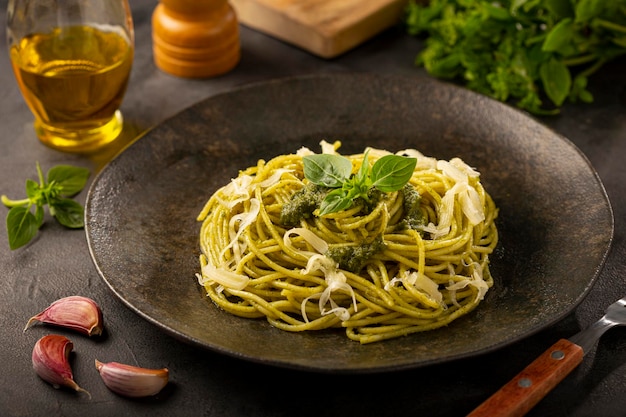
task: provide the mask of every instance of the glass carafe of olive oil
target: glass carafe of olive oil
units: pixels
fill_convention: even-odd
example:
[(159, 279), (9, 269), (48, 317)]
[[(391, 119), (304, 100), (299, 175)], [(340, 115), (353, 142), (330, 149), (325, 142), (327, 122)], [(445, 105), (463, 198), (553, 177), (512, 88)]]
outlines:
[(134, 34), (131, 14), (127, 0), (9, 0), (7, 11), (7, 41), (14, 73), (25, 100), (35, 117), (35, 130), (41, 142), (53, 148), (67, 152), (88, 153), (99, 149), (116, 139), (122, 131), (123, 125), (122, 115), (119, 109), (125, 93), (131, 70), (134, 53)]

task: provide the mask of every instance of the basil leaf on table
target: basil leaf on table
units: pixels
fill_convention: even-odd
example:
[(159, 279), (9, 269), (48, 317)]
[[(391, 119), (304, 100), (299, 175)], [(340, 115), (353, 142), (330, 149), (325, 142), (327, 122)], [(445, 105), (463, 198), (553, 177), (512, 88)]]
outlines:
[(542, 64), (540, 68), (540, 74), (543, 85), (547, 95), (557, 106), (561, 106), (569, 94), (571, 86), (571, 76), (568, 68), (564, 63), (555, 59), (550, 59), (550, 60)]
[(33, 239), (37, 233), (41, 223), (32, 212), (31, 213), (27, 207), (20, 206), (18, 207), (14, 207), (8, 212), (6, 220), (9, 243), (10, 249), (16, 249), (25, 245)]
[(47, 177), (47, 182), (50, 184), (54, 184), (59, 190), (60, 195), (71, 197), (83, 190), (86, 184), (90, 174), (89, 170), (83, 168), (66, 165), (60, 165), (51, 168), (48, 172)]
[(80, 228), (84, 227), (84, 209), (82, 205), (72, 199), (62, 198), (53, 201), (50, 205), (50, 211), (59, 223), (68, 228)]
[(33, 239), (44, 222), (44, 206), (48, 206), (50, 214), (62, 225), (69, 228), (84, 228), (84, 209), (82, 205), (69, 198), (77, 194), (86, 186), (90, 173), (88, 169), (66, 165), (55, 166), (49, 170), (45, 180), (39, 164), (35, 163), (40, 183), (27, 178), (25, 187), (27, 197), (19, 200), (10, 199), (5, 195), (0, 196), (2, 203), (9, 208), (6, 219), (6, 225), (10, 250), (15, 250), (27, 244)]

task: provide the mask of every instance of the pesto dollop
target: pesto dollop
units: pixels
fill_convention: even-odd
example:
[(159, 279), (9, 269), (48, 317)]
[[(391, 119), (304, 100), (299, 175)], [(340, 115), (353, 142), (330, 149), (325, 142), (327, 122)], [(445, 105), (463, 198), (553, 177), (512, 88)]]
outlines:
[(301, 220), (311, 218), (315, 209), (318, 208), (328, 191), (327, 188), (310, 183), (294, 193), (290, 201), (283, 205), (280, 216), (280, 223), (284, 226), (289, 227), (293, 227), (299, 224)]
[(384, 250), (386, 246), (381, 236), (378, 236), (375, 240), (370, 243), (363, 243), (359, 245), (331, 245), (324, 255), (334, 260), (338, 264), (340, 268), (354, 273), (358, 273), (372, 256), (379, 252)]
[(421, 197), (418, 191), (410, 184), (406, 184), (402, 189), (403, 197), (403, 207), (404, 213), (402, 221), (400, 223), (400, 227), (406, 229), (420, 230), (426, 223), (423, 212), (420, 210)]
[[(279, 220), (281, 225), (288, 227), (294, 227), (298, 225), (302, 219), (308, 219), (313, 217), (313, 212), (319, 207), (330, 190), (326, 187), (321, 186), (311, 183), (309, 183), (293, 194), (290, 201), (286, 203), (282, 206)], [(367, 200), (361, 197), (357, 198), (356, 204), (362, 206), (362, 213), (367, 214), (371, 212), (376, 206), (384, 194), (379, 190), (373, 188), (367, 191)]]

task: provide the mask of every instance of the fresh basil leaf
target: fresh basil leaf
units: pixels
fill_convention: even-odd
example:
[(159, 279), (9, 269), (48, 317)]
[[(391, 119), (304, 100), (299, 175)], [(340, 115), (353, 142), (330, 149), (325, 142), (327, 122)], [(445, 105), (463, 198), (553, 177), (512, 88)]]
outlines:
[(43, 223), (44, 219), (44, 208), (42, 204), (37, 204), (35, 210), (35, 217), (38, 227), (40, 228)]
[(561, 106), (569, 94), (572, 82), (570, 71), (562, 61), (552, 58), (550, 60), (542, 64), (540, 68), (540, 75), (546, 94), (556, 106)]
[(523, 6), (524, 4), (528, 2), (528, 0), (512, 0), (510, 7), (511, 13), (516, 14), (517, 14), (519, 8)]
[(381, 191), (386, 192), (392, 192), (401, 189), (410, 179), (414, 171), (417, 160), (413, 158), (404, 157), (396, 155), (385, 155), (376, 161), (372, 168), (372, 185)]
[(51, 212), (60, 224), (69, 228), (80, 228), (84, 227), (84, 209), (80, 204), (73, 200), (69, 199), (57, 199), (51, 203)]
[(348, 208), (352, 205), (353, 199), (348, 196), (349, 190), (339, 188), (332, 191), (325, 197), (320, 206), (318, 215), (321, 216), (337, 212), (344, 210)]
[(484, 2), (482, 5), (485, 9), (490, 17), (495, 18), (493, 19), (499, 20), (506, 21), (511, 19), (511, 15), (508, 9), (501, 6), (500, 3), (494, 2), (492, 3), (488, 2)]
[(368, 155), (368, 150), (366, 150), (364, 154), (361, 166), (355, 177), (355, 181), (359, 183), (364, 184), (367, 180), (368, 174), (370, 170)]
[(40, 224), (34, 215), (30, 211), (28, 207), (12, 207), (7, 214), (6, 223), (9, 245), (11, 250), (17, 249), (29, 243), (36, 234), (39, 228)]
[[(539, 79), (539, 71), (541, 64), (549, 59), (552, 55), (552, 53), (544, 51), (541, 43), (537, 43), (530, 48), (522, 51), (525, 53), (528, 65), (528, 75), (531, 83), (538, 79)], [(529, 91), (532, 89), (528, 89)]]
[(415, 2), (410, 2), (406, 10), (407, 31), (412, 35), (418, 35), (430, 29), (432, 21), (436, 19), (440, 13), (444, 5), (442, 4), (437, 4), (433, 3), (430, 7), (423, 7)]
[(389, 192), (396, 191), (403, 187), (412, 176), (417, 162), (415, 158), (409, 158), (396, 155), (386, 155), (377, 160), (371, 168), (368, 156), (368, 150), (366, 150), (360, 167), (356, 174), (352, 175), (352, 163), (349, 159), (339, 155), (331, 154), (318, 154), (303, 157), (304, 174), (307, 179), (316, 185), (335, 189), (328, 193), (322, 201), (318, 212), (318, 216), (324, 215), (348, 209), (356, 199), (361, 198), (368, 202), (370, 201), (369, 193), (373, 186), (380, 192)]
[(333, 154), (316, 154), (303, 157), (304, 171), (305, 177), (314, 184), (331, 188), (336, 188), (341, 187), (344, 182), (350, 177), (352, 169), (352, 162), (348, 159), (342, 156)]
[(578, 74), (574, 79), (569, 97), (569, 99), (573, 102), (581, 101), (587, 103), (593, 102), (593, 95), (586, 89), (588, 82), (588, 78), (581, 74)]
[(574, 35), (574, 21), (570, 18), (565, 18), (550, 30), (543, 43), (542, 50), (548, 52), (555, 52), (563, 51), (570, 43)]
[[(11, 199), (4, 195), (0, 196), (1, 203), (10, 209), (7, 215), (7, 231), (10, 249), (16, 249), (28, 243), (37, 233), (44, 221), (44, 208), (47, 204), (50, 214), (61, 224), (70, 228), (79, 228), (84, 227), (84, 208), (78, 203), (66, 197), (70, 197), (83, 189), (89, 176), (89, 171), (84, 168), (62, 165), (54, 167), (48, 171), (47, 180), (43, 175), (38, 161), (36, 167), (39, 183), (30, 179), (26, 180), (26, 188), (27, 198), (21, 199)], [(35, 210), (34, 215), (30, 210), (34, 206)]]
[(67, 197), (71, 197), (81, 191), (85, 186), (90, 174), (89, 170), (85, 168), (65, 165), (59, 165), (50, 169), (47, 174), (47, 182), (50, 184), (54, 184), (59, 190), (59, 194)]
[(588, 103), (592, 103), (594, 100), (593, 94), (587, 90), (586, 90), (579, 92), (579, 97), (582, 102)]
[(27, 197), (33, 200), (36, 200), (40, 198), (41, 194), (41, 189), (40, 185), (36, 182), (30, 179), (27, 179), (26, 182), (26, 187), (25, 185)]
[(438, 57), (438, 59), (432, 59), (427, 66), (428, 70), (432, 73), (442, 78), (453, 78), (459, 73), (459, 69), (461, 62), (461, 55), (457, 53), (451, 53), (450, 55), (443, 57)]
[(575, 6), (576, 22), (587, 22), (596, 17), (600, 14), (603, 6), (603, 2), (608, 0), (579, 0)]

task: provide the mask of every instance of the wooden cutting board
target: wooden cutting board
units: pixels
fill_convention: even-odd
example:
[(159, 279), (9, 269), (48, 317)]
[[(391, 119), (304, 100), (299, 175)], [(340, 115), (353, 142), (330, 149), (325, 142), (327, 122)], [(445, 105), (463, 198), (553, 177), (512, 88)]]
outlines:
[(230, 0), (240, 23), (247, 26), (304, 49), (323, 58), (331, 58), (339, 55), (362, 43), (383, 30), (401, 22), (407, 0)]

